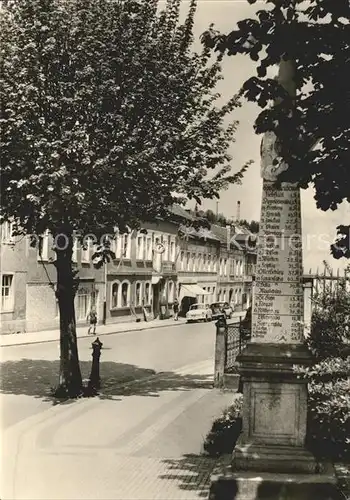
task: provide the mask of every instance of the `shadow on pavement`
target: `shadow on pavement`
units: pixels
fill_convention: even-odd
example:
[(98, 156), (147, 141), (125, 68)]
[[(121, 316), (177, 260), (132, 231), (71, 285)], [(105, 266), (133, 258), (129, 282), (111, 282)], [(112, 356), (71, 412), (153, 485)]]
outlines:
[(230, 456), (225, 456), (220, 459), (214, 458), (204, 455), (189, 454), (177, 459), (167, 459), (163, 461), (167, 468), (167, 473), (160, 476), (160, 478), (168, 481), (172, 481), (176, 482), (179, 489), (184, 491), (193, 492), (192, 498), (208, 498), (210, 486), (210, 480), (212, 475), (217, 473), (228, 466), (230, 462)]
[[(257, 500), (287, 499), (294, 500), (340, 500), (344, 498), (339, 490), (330, 484), (314, 483), (312, 481), (303, 483), (299, 482), (288, 482), (266, 479), (259, 483), (236, 480), (232, 477), (231, 460), (231, 455), (224, 455), (218, 459), (209, 457), (205, 455), (192, 455), (185, 455), (179, 459), (167, 459), (163, 461), (167, 468), (167, 473), (159, 477), (164, 480), (176, 482), (179, 489), (193, 492), (190, 498), (205, 498), (211, 500), (232, 500), (246, 498)], [(212, 474), (224, 478), (211, 484)]]
[[(212, 382), (207, 377), (192, 375), (181, 375), (171, 372), (161, 372), (157, 373), (153, 370), (129, 364), (112, 362), (101, 362), (100, 366), (101, 382), (101, 389), (98, 397), (105, 399), (111, 399), (115, 397), (135, 395), (150, 396), (157, 396), (159, 392), (167, 390), (186, 390), (200, 388), (212, 388)], [(57, 402), (50, 394), (52, 389), (58, 384), (59, 361), (36, 360), (30, 359), (23, 359), (15, 361), (7, 361), (0, 364), (1, 379), (0, 392), (7, 394), (27, 395)], [(88, 379), (91, 368), (91, 362), (81, 361), (80, 365), (83, 379)]]

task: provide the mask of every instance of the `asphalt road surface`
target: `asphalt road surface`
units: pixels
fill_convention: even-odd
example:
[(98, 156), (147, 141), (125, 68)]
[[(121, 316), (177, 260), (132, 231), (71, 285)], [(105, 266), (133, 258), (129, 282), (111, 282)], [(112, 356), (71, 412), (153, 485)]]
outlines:
[[(120, 384), (140, 381), (161, 372), (171, 372), (185, 366), (212, 359), (214, 370), (215, 323), (196, 323), (198, 324), (183, 325), (101, 336), (103, 347), (101, 358), (101, 377), (112, 392), (116, 384)], [(6, 347), (1, 347), (1, 388), (0, 395), (1, 417), (1, 427), (6, 428), (34, 414), (39, 413), (52, 406), (52, 402), (48, 397), (50, 388), (58, 384), (59, 348), (58, 342)], [(91, 367), (91, 343), (94, 337), (78, 339), (79, 355), (83, 378), (88, 379)]]

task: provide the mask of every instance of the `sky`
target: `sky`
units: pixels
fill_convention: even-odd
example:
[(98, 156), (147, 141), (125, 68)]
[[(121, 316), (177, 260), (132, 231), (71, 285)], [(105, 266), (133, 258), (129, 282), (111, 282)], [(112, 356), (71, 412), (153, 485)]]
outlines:
[[(249, 159), (254, 161), (248, 170), (241, 185), (232, 185), (228, 190), (221, 193), (219, 203), (219, 211), (227, 217), (236, 217), (237, 209), (237, 201), (240, 201), (240, 219), (259, 220), (262, 189), (262, 180), (260, 176), (260, 148), (261, 136), (256, 135), (253, 128), (254, 121), (259, 112), (258, 106), (253, 103), (244, 102), (243, 106), (234, 112), (233, 118), (239, 121), (239, 126), (235, 136), (235, 142), (229, 150), (233, 157), (232, 164), (233, 171), (238, 171)], [(323, 212), (316, 208), (313, 188), (301, 191), (302, 203), (302, 218), (304, 249), (304, 266), (305, 272), (321, 267), (323, 260), (327, 260), (334, 271), (338, 268), (343, 269), (347, 263), (346, 259), (335, 260), (330, 254), (328, 243), (333, 241), (337, 225), (346, 223), (350, 218), (350, 207), (349, 203), (344, 203), (335, 211)], [(261, 8), (261, 2), (250, 6), (247, 0), (198, 0), (198, 6), (195, 20), (194, 33), (195, 37), (194, 48), (200, 49), (199, 37), (208, 28), (210, 24), (214, 22), (214, 28), (223, 33), (227, 33), (235, 29), (237, 21), (254, 16), (255, 11)], [(244, 81), (255, 74), (254, 69), (254, 64), (249, 57), (240, 55), (233, 57), (225, 56), (223, 63), (223, 78), (218, 87), (218, 91), (222, 94), (222, 98), (226, 100), (236, 93)], [(216, 200), (203, 200), (202, 208), (216, 210)], [(188, 1), (183, 0), (182, 12), (184, 16), (189, 5)]]

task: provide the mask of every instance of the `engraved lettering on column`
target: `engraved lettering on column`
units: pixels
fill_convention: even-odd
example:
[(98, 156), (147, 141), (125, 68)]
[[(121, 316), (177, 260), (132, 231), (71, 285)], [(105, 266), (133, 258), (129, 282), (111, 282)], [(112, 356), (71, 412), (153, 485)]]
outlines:
[(273, 183), (264, 178), (260, 230), (259, 234), (260, 240), (258, 252), (252, 324), (252, 339), (256, 342), (276, 342), (299, 343), (302, 338), (303, 302), (302, 274), (302, 260), (300, 194), (299, 188), (289, 184), (282, 184), (282, 188), (276, 189)]

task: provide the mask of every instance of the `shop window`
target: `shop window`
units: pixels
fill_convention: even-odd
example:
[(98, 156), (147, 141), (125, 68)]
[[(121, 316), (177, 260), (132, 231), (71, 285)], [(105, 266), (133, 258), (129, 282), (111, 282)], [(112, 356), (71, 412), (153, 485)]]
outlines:
[(114, 282), (113, 284), (112, 282), (111, 295), (111, 306), (112, 308), (116, 308), (119, 307), (120, 301), (119, 295), (120, 293), (120, 283), (118, 282)]
[(130, 304), (130, 284), (128, 281), (124, 281), (121, 286), (121, 307), (128, 307)]
[(83, 288), (79, 289), (76, 298), (76, 310), (77, 320), (84, 320), (86, 319), (91, 307), (91, 296), (90, 291)]
[(145, 304), (150, 304), (151, 302), (151, 286), (149, 282), (146, 282), (145, 285), (145, 291), (144, 298)]

